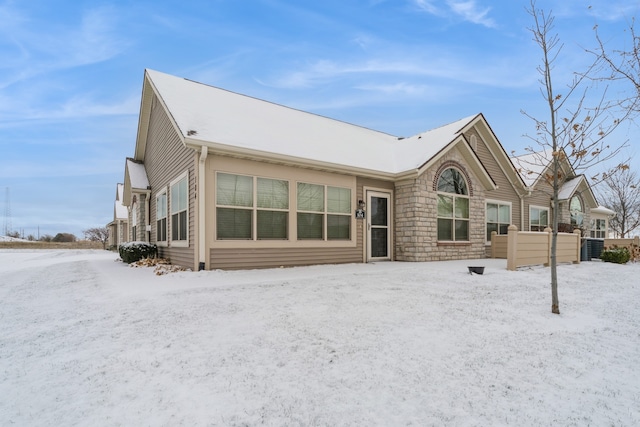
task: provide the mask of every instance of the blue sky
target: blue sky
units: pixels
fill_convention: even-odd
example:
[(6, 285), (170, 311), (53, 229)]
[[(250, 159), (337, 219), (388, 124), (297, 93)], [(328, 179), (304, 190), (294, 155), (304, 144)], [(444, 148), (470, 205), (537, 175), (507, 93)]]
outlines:
[[(482, 111), (506, 150), (521, 154), (532, 142), (521, 135), (536, 133), (533, 124), (520, 110), (544, 119), (545, 110), (536, 69), (542, 54), (527, 29), (534, 23), (525, 10), (530, 1), (512, 0), (245, 0), (142, 0), (134, 1), (0, 0), (0, 188), (2, 192), (2, 226), (4, 231), (6, 191), (9, 187), (10, 226), (26, 236), (69, 232), (81, 237), (83, 229), (105, 225), (112, 219), (116, 184), (123, 181), (125, 156), (133, 156), (144, 68), (149, 68), (396, 135), (409, 136)], [(640, 4), (637, 0), (551, 1), (537, 1), (538, 6), (556, 15), (556, 30), (565, 46), (554, 71), (557, 87), (561, 87), (589, 61), (583, 48), (595, 46), (593, 27), (596, 23), (611, 48), (622, 48), (628, 37), (624, 32), (633, 16), (640, 16)], [(618, 133), (619, 140), (635, 138), (637, 127), (631, 124)]]

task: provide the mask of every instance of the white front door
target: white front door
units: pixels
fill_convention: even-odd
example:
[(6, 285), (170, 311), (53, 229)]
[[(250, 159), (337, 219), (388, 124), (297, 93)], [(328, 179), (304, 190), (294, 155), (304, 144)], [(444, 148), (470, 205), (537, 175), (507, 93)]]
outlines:
[(367, 261), (384, 260), (391, 260), (391, 247), (390, 222), (391, 218), (390, 201), (390, 194), (381, 192), (367, 191)]

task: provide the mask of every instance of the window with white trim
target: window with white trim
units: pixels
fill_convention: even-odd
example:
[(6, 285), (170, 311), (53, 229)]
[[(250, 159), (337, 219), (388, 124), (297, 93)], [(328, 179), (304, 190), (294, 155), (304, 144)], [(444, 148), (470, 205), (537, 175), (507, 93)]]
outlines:
[(532, 231), (543, 232), (549, 225), (549, 209), (541, 207), (530, 206), (529, 223), (529, 230)]
[(160, 193), (156, 195), (156, 241), (161, 242), (167, 242), (167, 194), (165, 189)]
[(443, 171), (438, 179), (437, 190), (438, 194), (437, 211), (437, 237), (439, 241), (469, 241), (469, 207), (470, 201), (468, 187), (463, 174), (458, 170), (454, 168), (448, 168)]
[(133, 204), (132, 205), (132, 238), (133, 242), (138, 240), (137, 232), (138, 226), (137, 228), (138, 220), (138, 205), (137, 201), (134, 200)]
[(496, 231), (498, 235), (506, 235), (508, 232), (508, 228), (511, 222), (511, 204), (503, 202), (486, 202), (486, 238), (487, 242), (491, 242), (491, 232)]
[(299, 182), (297, 186), (297, 240), (351, 240), (351, 189), (347, 188), (330, 186)]
[(218, 172), (216, 182), (216, 238), (221, 240), (288, 240), (289, 213), (289, 181), (224, 173)]
[(591, 219), (591, 229), (590, 234), (592, 238), (606, 238), (606, 219)]
[(170, 185), (170, 199), (171, 221), (171, 240), (174, 242), (188, 242), (188, 175), (185, 175), (174, 181)]

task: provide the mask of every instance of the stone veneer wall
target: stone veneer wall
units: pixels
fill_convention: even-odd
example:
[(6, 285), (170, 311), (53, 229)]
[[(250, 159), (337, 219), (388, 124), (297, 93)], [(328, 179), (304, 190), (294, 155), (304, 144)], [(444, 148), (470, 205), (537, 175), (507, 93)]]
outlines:
[[(571, 199), (560, 202), (560, 206), (558, 219), (559, 223), (571, 224), (570, 203)], [(584, 233), (583, 237), (588, 236), (587, 234), (590, 230), (590, 222), (591, 216), (590, 209), (586, 207), (586, 203), (583, 197), (578, 196), (581, 200), (584, 212), (583, 213), (583, 223), (581, 227)], [(551, 217), (549, 221), (551, 224)]]
[[(430, 261), (485, 258), (484, 236), (485, 232), (485, 201), (484, 190), (465, 164), (462, 158), (454, 149), (435, 165), (418, 178), (397, 183), (395, 189), (395, 221), (394, 225), (395, 233), (395, 260), (400, 261)], [(470, 223), (469, 227), (470, 239), (469, 243), (452, 242), (448, 243), (437, 243), (437, 194), (433, 187), (437, 178), (436, 174), (444, 164), (455, 162), (458, 168), (465, 172), (470, 181), (468, 182), (470, 193)]]

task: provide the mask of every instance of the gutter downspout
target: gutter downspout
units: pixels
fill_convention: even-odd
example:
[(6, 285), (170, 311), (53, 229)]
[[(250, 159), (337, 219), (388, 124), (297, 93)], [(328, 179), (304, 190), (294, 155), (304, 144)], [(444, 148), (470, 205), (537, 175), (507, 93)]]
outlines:
[(208, 153), (208, 147), (202, 146), (199, 159), (198, 172), (198, 188), (197, 192), (198, 202), (198, 257), (199, 261), (198, 270), (200, 271), (206, 269), (206, 219), (205, 221), (206, 213), (206, 196), (205, 186), (206, 178), (205, 174), (206, 170), (205, 166)]
[(525, 215), (524, 208), (525, 205), (524, 200), (524, 195), (521, 194), (520, 197), (520, 210), (521, 214), (520, 219), (520, 228), (518, 228), (522, 231), (524, 231), (524, 219)]

